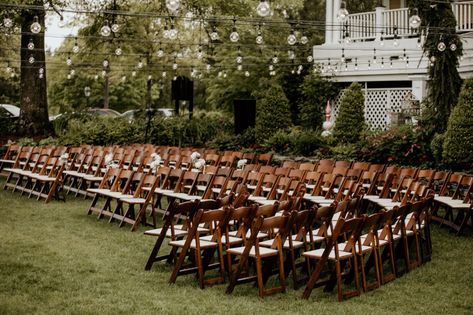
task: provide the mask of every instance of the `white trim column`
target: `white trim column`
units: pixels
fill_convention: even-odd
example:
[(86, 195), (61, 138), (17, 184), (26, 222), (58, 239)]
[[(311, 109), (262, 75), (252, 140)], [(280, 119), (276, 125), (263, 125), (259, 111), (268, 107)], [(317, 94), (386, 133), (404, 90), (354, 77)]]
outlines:
[(334, 25), (333, 16), (333, 0), (326, 0), (326, 11), (325, 40), (325, 44), (332, 44), (333, 42), (333, 23)]
[[(332, 42), (334, 43), (338, 43), (340, 39), (340, 35), (343, 28), (343, 24), (340, 22), (339, 17), (339, 12), (341, 4), (341, 0), (334, 0), (332, 10), (333, 8), (333, 29)], [(330, 0), (325, 0), (328, 1)]]

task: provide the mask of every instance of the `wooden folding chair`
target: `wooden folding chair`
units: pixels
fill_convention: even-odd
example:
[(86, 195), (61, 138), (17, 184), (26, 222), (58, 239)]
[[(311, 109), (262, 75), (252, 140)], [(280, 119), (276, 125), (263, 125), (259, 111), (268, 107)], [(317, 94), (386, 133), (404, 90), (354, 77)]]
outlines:
[[(167, 254), (159, 256), (158, 254), (165, 239), (165, 238), (169, 238), (173, 241), (181, 238), (188, 234), (189, 223), (198, 207), (199, 202), (198, 200), (179, 203), (175, 199), (168, 207), (164, 215), (162, 227), (147, 231), (143, 234), (157, 237), (157, 239), (146, 264), (145, 270), (150, 270), (154, 262), (165, 260), (170, 264), (175, 258), (175, 252), (173, 251)], [(180, 224), (183, 219), (186, 224)], [(175, 226), (179, 224), (179, 229)]]
[[(180, 252), (169, 281), (171, 283), (175, 283), (178, 276), (196, 272), (200, 288), (203, 289), (206, 284), (210, 284), (223, 283), (225, 279), (225, 266), (222, 241), (222, 236), (228, 222), (229, 216), (229, 208), (222, 209), (210, 210), (199, 209), (193, 219), (187, 235), (185, 239), (170, 241), (169, 245), (173, 247), (180, 248)], [(200, 237), (199, 225), (208, 226), (211, 237), (205, 240)], [(219, 272), (217, 277), (209, 278), (204, 278), (206, 269), (218, 267)], [(193, 255), (193, 261), (187, 266), (184, 265), (185, 260), (188, 255)], [(215, 251), (218, 256), (215, 258), (216, 264), (210, 264), (214, 259)]]
[[(236, 285), (252, 281), (256, 281), (259, 289), (259, 296), (262, 297), (271, 294), (285, 291), (285, 283), (284, 262), (283, 245), (287, 237), (291, 223), (288, 215), (265, 218), (259, 216), (254, 222), (251, 229), (251, 235), (243, 247), (228, 248), (227, 253), (234, 255), (239, 257), (239, 262), (234, 272), (230, 271), (231, 276), (229, 285), (226, 290), (227, 295), (232, 293)], [(259, 241), (258, 234), (264, 232), (269, 234), (277, 230), (278, 231), (274, 234), (273, 241), (270, 248), (260, 246)], [(254, 259), (256, 264), (256, 275), (241, 277), (242, 272), (246, 269), (247, 261), (250, 258)], [(273, 273), (273, 267), (278, 272), (279, 285), (271, 288), (266, 288), (265, 285), (271, 273)], [(263, 270), (263, 260), (267, 261), (266, 262)]]
[[(346, 220), (344, 218), (340, 218), (334, 228), (331, 236), (328, 240), (326, 247), (306, 252), (302, 255), (317, 261), (316, 266), (310, 277), (302, 297), (308, 299), (314, 287), (321, 284), (326, 283), (326, 290), (330, 290), (333, 286), (334, 279), (338, 289), (338, 300), (342, 301), (344, 297), (360, 296), (360, 290), (358, 262), (356, 258), (356, 243), (358, 239), (363, 218), (354, 218)], [(355, 276), (355, 289), (347, 292), (343, 291), (342, 277), (348, 273), (342, 273), (348, 265)], [(328, 281), (320, 281), (323, 268), (329, 260), (335, 263), (335, 270)], [(339, 237), (345, 235), (348, 242), (338, 243)]]

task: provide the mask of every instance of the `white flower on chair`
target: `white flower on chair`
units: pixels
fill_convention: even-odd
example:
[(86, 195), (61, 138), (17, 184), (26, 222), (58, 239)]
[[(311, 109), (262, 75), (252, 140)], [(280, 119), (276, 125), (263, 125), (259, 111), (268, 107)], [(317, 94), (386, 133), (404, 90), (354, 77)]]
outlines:
[(192, 163), (194, 163), (195, 164), (197, 160), (201, 157), (200, 153), (196, 151), (194, 151), (190, 156), (190, 157), (192, 161)]
[(112, 154), (111, 152), (107, 154), (104, 159), (104, 163), (107, 165), (111, 164), (113, 161), (113, 152)]
[(69, 155), (68, 153), (65, 153), (61, 155), (59, 159), (60, 159), (60, 161), (64, 163), (68, 161)]
[(194, 163), (194, 168), (200, 170), (201, 170), (205, 167), (206, 161), (203, 159), (197, 159)]
[(237, 163), (237, 168), (240, 169), (241, 169), (247, 164), (248, 160), (246, 159), (240, 159)]

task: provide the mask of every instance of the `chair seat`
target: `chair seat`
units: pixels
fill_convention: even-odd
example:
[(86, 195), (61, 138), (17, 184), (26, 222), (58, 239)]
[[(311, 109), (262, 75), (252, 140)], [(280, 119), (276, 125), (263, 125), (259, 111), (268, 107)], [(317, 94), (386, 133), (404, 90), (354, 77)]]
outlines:
[[(257, 238), (260, 239), (265, 238), (269, 235), (267, 233), (259, 232), (258, 231)], [(229, 234), (231, 236), (236, 236), (238, 231), (230, 231)], [(251, 232), (252, 231), (248, 230), (245, 236), (246, 238), (250, 238), (251, 234)]]
[[(321, 248), (322, 249), (318, 249), (309, 251), (303, 253), (304, 256), (317, 259), (321, 258), (325, 249)], [(353, 256), (351, 252), (339, 251), (339, 255), (340, 259), (347, 259)], [(336, 258), (335, 253), (335, 249), (332, 249), (329, 254), (328, 259), (333, 260), (337, 259)]]
[[(259, 252), (261, 257), (264, 257), (273, 256), (278, 254), (278, 250), (273, 249), (265, 247), (259, 247)], [(236, 255), (242, 255), (244, 251), (245, 247), (235, 247), (237, 248), (233, 248), (227, 249), (227, 253), (230, 253)], [(254, 257), (256, 257), (255, 250), (255, 246), (252, 246), (251, 250), (250, 248), (249, 256)]]
[[(207, 241), (200, 239), (199, 242), (200, 248), (208, 248), (217, 247), (218, 243), (216, 242)], [(185, 238), (184, 240), (180, 240), (168, 242), (170, 243), (168, 244), (172, 246), (183, 247), (186, 241)], [(194, 239), (192, 239), (190, 246), (192, 248), (196, 248), (196, 240)]]
[[(221, 242), (228, 245), (235, 245), (240, 244), (244, 241), (242, 239), (237, 237), (231, 236), (229, 236), (228, 243), (225, 236), (222, 236), (221, 238)], [(200, 240), (209, 241), (211, 241), (213, 236), (212, 235), (208, 235), (206, 236), (200, 237)]]
[[(270, 247), (272, 246), (274, 239), (268, 239), (270, 240), (266, 240), (259, 243), (261, 246)], [(293, 240), (292, 242), (293, 244), (293, 248), (299, 248), (303, 246), (305, 242)], [(290, 247), (289, 241), (286, 241), (283, 246), (283, 248), (287, 249), (291, 248)]]
[[(144, 232), (145, 235), (155, 236), (159, 236), (161, 234), (162, 228), (159, 228), (150, 230)], [(183, 230), (179, 229), (174, 229), (174, 236), (177, 237), (184, 236), (188, 234), (188, 231)], [(172, 237), (172, 232), (170, 228), (168, 228), (166, 232), (166, 237)]]
[(125, 198), (120, 198), (119, 200), (126, 203), (132, 204), (143, 204), (147, 201), (145, 200), (147, 199), (143, 198), (123, 197)]
[(84, 178), (83, 179), (87, 181), (92, 181), (101, 182), (103, 179), (103, 177), (99, 176), (86, 175), (82, 177)]

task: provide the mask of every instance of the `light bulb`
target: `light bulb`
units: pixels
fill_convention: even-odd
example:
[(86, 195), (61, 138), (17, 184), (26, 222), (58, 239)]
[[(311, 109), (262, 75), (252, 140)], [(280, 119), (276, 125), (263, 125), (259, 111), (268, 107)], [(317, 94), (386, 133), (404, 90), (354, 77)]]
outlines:
[(76, 54), (78, 53), (80, 49), (79, 48), (78, 44), (76, 42), (72, 49), (72, 52)]
[(117, 33), (119, 30), (120, 26), (118, 24), (114, 23), (113, 25), (112, 23), (111, 30), (112, 32)]
[(104, 68), (107, 68), (109, 65), (109, 61), (106, 59), (104, 59), (102, 64)]
[(273, 71), (274, 69), (274, 67), (271, 63), (268, 68), (269, 68), (270, 71)]
[(34, 17), (34, 21), (31, 25), (30, 28), (31, 32), (36, 34), (40, 32), (41, 32), (42, 27), (41, 26), (38, 21), (38, 17), (36, 16)]
[(349, 13), (347, 9), (345, 8), (344, 3), (343, 1), (340, 9), (338, 14), (338, 18), (340, 22), (344, 22), (348, 19)]
[(66, 61), (66, 65), (69, 66), (73, 65), (72, 64), (72, 61), (70, 57), (68, 57)]
[(138, 63), (137, 67), (140, 69), (143, 67), (143, 62), (140, 60)]
[(445, 43), (442, 41), (438, 43), (437, 48), (440, 52), (441, 52), (445, 51), (446, 47)]
[(118, 56), (122, 55), (123, 51), (122, 51), (121, 47), (117, 47), (115, 50), (115, 54)]
[(431, 56), (430, 59), (430, 60), (433, 64), (436, 60), (436, 57), (435, 56)]
[(136, 71), (132, 71), (131, 75), (133, 76), (131, 77), (135, 77), (136, 75)]
[(157, 52), (157, 56), (160, 58), (162, 58), (164, 55), (164, 51), (160, 48)]
[(409, 19), (409, 26), (413, 29), (417, 29), (419, 28), (421, 24), (421, 20), (418, 14), (417, 9), (414, 9), (414, 13)]
[(66, 25), (66, 23), (63, 16), (61, 14), (60, 19), (58, 23), (58, 25), (61, 29), (62, 28)]
[(29, 63), (32, 64), (35, 62), (35, 59), (31, 54), (28, 60)]
[(288, 58), (291, 59), (295, 59), (295, 55), (294, 51), (290, 50), (288, 52)]
[(176, 30), (173, 24), (172, 24), (168, 34), (169, 39), (173, 40), (177, 39), (178, 35), (178, 33), (177, 28)]
[(308, 37), (304, 35), (302, 36), (301, 36), (300, 40), (303, 45), (304, 43), (304, 45), (308, 43)]
[(234, 43), (238, 42), (240, 38), (240, 36), (236, 30), (236, 28), (233, 28), (233, 30), (230, 35), (230, 41)]
[(270, 8), (269, 4), (267, 0), (261, 0), (259, 4), (258, 5), (256, 10), (258, 15), (262, 17), (267, 17), (270, 13)]
[(248, 77), (250, 76), (250, 72), (249, 71), (245, 71), (245, 76)]
[(178, 10), (180, 5), (180, 1), (178, 0), (166, 0), (166, 6), (169, 10), (174, 12)]
[(162, 76), (164, 79), (167, 75), (167, 72), (165, 71), (162, 72)]
[(152, 75), (148, 75), (147, 79), (150, 80), (152, 80)]
[(75, 75), (75, 70), (73, 69), (70, 70), (70, 75), (73, 76)]
[(95, 79), (97, 81), (99, 77), (99, 75), (95, 75), (94, 77), (94, 81)]
[(27, 48), (30, 50), (33, 50), (35, 46), (33, 42), (33, 41), (32, 37), (29, 41), (28, 46), (27, 44)]
[(127, 77), (126, 76), (122, 76), (122, 79), (121, 77), (122, 82), (125, 82)]
[(295, 45), (297, 41), (297, 39), (295, 35), (293, 30), (290, 31), (292, 32), (288, 35), (287, 39), (287, 43), (292, 46), (293, 45)]
[(38, 77), (39, 79), (43, 79), (44, 75), (43, 73), (39, 73)]
[(4, 27), (8, 28), (12, 27), (13, 23), (12, 19), (8, 17), (6, 17), (3, 19), (3, 23)]
[(38, 71), (39, 71), (40, 74), (44, 73), (44, 68), (42, 67), (40, 67)]
[(202, 51), (200, 51), (197, 53), (197, 57), (199, 60), (203, 59), (203, 55)]
[(242, 70), (242, 66), (240, 63), (237, 67), (237, 70), (240, 71)]
[(307, 61), (309, 62), (313, 62), (313, 57), (314, 56), (310, 55), (307, 57)]
[(67, 74), (67, 78), (69, 81), (72, 77), (71, 74)]
[(241, 64), (243, 60), (242, 56), (237, 56), (236, 58), (236, 62), (240, 64), (240, 62)]
[(210, 37), (212, 41), (216, 41), (219, 40), (219, 35), (216, 29), (214, 28), (212, 32), (210, 33)]
[(457, 45), (455, 43), (451, 43), (453, 44), (450, 44), (450, 49), (451, 51), (455, 51), (457, 49)]
[(264, 44), (263, 43), (263, 37), (261, 33), (262, 32), (258, 32), (258, 35), (257, 35), (255, 40), (258, 45)]
[(101, 27), (100, 32), (103, 37), (107, 37), (111, 35), (111, 30), (108, 24), (108, 20), (105, 20), (104, 23), (105, 24)]
[(227, 73), (225, 71), (223, 74), (224, 79), (225, 78), (227, 77)]
[(279, 58), (275, 55), (274, 57), (273, 55), (272, 61), (275, 65), (276, 64), (279, 62)]
[(176, 63), (175, 62), (172, 66), (172, 69), (175, 70), (178, 68), (178, 64)]
[(206, 70), (209, 71), (210, 71), (212, 66), (210, 65), (212, 64), (207, 64), (206, 66)]
[(104, 69), (101, 73), (102, 77), (106, 77), (107, 73)]

